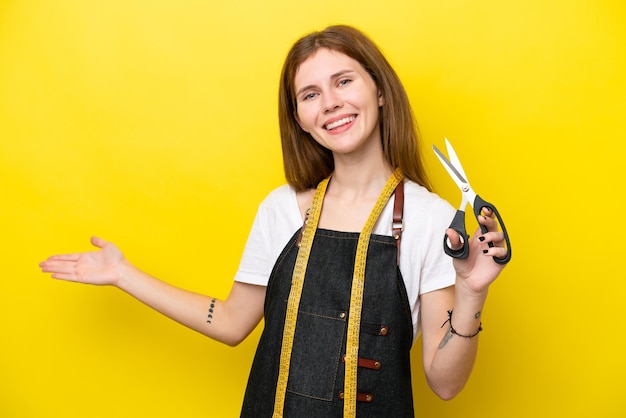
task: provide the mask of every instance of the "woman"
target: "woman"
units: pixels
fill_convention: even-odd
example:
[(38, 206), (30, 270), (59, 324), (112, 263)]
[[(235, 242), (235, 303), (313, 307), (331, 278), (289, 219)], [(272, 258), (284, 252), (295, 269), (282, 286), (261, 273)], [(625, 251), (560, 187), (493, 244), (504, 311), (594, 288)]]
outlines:
[(418, 333), (422, 332), (423, 364), (430, 387), (442, 399), (451, 399), (464, 387), (474, 365), (481, 314), (489, 287), (503, 267), (491, 259), (507, 255), (492, 213), (485, 208), (479, 220), (489, 232), (477, 231), (470, 241), (470, 257), (452, 262), (443, 252), (441, 241), (445, 230), (453, 247), (460, 247), (460, 237), (447, 227), (455, 212), (451, 206), (429, 191), (429, 184), (418, 155), (417, 133), (406, 94), (400, 80), (373, 42), (355, 28), (334, 26), (298, 39), (288, 54), (281, 77), (279, 115), (287, 185), (274, 190), (260, 206), (229, 296), (224, 301), (173, 287), (145, 273), (128, 262), (114, 244), (91, 238), (98, 251), (49, 257), (40, 267), (54, 278), (87, 283), (114, 285), (169, 317), (216, 340), (234, 346), (244, 339), (265, 315), (265, 326), (251, 371), (241, 416), (247, 417), (292, 416), (413, 416), (409, 350)]

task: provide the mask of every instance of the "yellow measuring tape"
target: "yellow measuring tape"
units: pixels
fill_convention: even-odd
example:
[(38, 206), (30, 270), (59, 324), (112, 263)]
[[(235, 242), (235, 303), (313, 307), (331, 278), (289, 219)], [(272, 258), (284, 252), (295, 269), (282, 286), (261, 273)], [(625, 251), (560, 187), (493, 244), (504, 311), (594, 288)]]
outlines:
[[(398, 184), (404, 178), (401, 169), (397, 168), (387, 182), (372, 211), (359, 237), (356, 254), (351, 293), (346, 346), (344, 396), (344, 418), (356, 418), (357, 372), (361, 313), (362, 307), (365, 269), (368, 247), (372, 230), (379, 216)], [(276, 390), (273, 418), (282, 418), (283, 414), (290, 363), (299, 305), (306, 271), (314, 237), (319, 221), (323, 199), (330, 178), (326, 178), (318, 185), (303, 233), (294, 269), (291, 288), (288, 300), (280, 358), (279, 373)]]

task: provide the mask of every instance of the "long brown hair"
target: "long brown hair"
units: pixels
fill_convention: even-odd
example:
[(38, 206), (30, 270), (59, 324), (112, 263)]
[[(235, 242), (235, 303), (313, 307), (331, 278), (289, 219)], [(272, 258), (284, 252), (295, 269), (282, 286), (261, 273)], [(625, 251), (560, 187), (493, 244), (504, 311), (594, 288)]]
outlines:
[(321, 146), (307, 133), (302, 130), (295, 119), (297, 105), (294, 90), (295, 75), (300, 65), (320, 48), (327, 48), (344, 54), (360, 63), (373, 79), (381, 94), (384, 101), (379, 116), (384, 157), (393, 170), (399, 166), (407, 178), (431, 190), (431, 186), (418, 150), (419, 135), (406, 92), (399, 78), (379, 49), (365, 34), (350, 26), (336, 25), (304, 36), (293, 45), (287, 56), (282, 70), (279, 91), (279, 120), (283, 154), (283, 160), (286, 179), (296, 190), (300, 191), (316, 187), (319, 182), (330, 175), (334, 169), (334, 161), (331, 151)]

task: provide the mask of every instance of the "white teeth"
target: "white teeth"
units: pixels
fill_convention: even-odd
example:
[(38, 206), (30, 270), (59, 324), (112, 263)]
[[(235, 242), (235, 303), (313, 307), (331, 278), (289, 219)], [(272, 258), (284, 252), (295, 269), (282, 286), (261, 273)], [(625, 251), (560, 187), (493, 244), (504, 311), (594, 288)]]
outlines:
[(341, 119), (332, 123), (326, 125), (325, 127), (327, 130), (331, 130), (342, 125), (349, 123), (355, 120), (355, 116), (350, 116)]

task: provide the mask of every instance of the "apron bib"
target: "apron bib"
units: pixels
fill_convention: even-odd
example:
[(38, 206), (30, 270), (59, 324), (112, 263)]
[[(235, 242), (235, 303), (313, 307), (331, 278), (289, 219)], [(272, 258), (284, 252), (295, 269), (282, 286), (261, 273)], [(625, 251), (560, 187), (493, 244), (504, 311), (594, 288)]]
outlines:
[[(355, 262), (360, 233), (316, 229), (312, 244), (300, 297), (282, 413), (283, 417), (342, 417), (344, 412), (345, 358)], [(401, 273), (397, 265), (397, 241), (391, 236), (370, 235), (362, 291), (362, 306), (358, 339), (356, 414), (360, 417), (414, 417), (411, 382), (410, 350), (413, 338), (413, 328), (409, 303)], [(298, 256), (300, 231), (296, 231), (275, 264), (268, 283), (264, 309), (265, 327), (260, 340), (252, 367), (240, 417), (263, 418), (273, 416), (280, 370), (281, 349), (294, 268)]]

